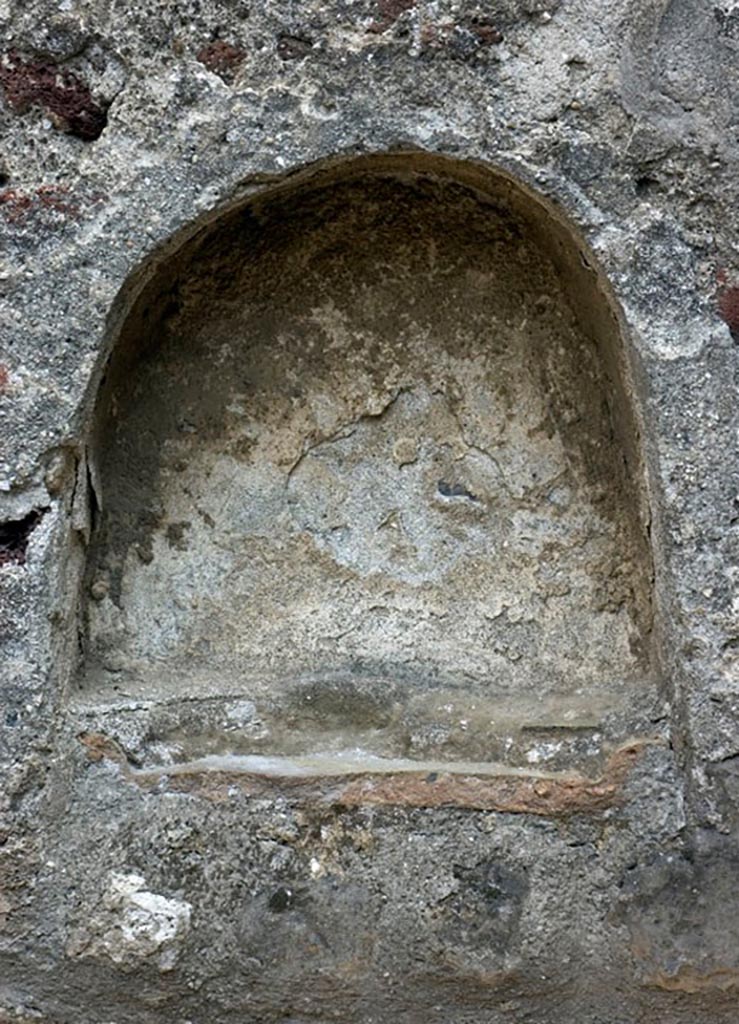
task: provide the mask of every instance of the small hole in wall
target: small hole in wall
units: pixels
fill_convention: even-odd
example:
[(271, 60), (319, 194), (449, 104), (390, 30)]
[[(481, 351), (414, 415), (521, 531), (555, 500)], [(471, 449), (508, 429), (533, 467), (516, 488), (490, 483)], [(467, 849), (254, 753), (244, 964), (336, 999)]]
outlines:
[(649, 175), (643, 175), (635, 178), (635, 190), (638, 196), (644, 196), (659, 190), (660, 183), (658, 179)]
[(0, 523), (0, 566), (11, 564), (24, 565), (26, 561), (27, 549), (31, 534), (43, 516), (49, 510), (47, 508), (33, 510), (20, 519)]

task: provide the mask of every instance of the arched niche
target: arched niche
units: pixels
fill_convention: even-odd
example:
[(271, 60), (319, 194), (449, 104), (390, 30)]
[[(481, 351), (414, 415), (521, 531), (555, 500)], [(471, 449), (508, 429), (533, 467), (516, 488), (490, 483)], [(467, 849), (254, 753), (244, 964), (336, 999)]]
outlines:
[(149, 273), (119, 330), (97, 401), (91, 446), (99, 477), (100, 506), (90, 547), (81, 620), (83, 648), (75, 699), (100, 710), (143, 700), (152, 711), (147, 736), (183, 759), (205, 753), (304, 755), (357, 751), (418, 761), (564, 765), (637, 728), (655, 679), (651, 624), (651, 574), (639, 442), (616, 309), (580, 238), (548, 205), (506, 175), (477, 165), (413, 153), (341, 161), (286, 178), (201, 230)]

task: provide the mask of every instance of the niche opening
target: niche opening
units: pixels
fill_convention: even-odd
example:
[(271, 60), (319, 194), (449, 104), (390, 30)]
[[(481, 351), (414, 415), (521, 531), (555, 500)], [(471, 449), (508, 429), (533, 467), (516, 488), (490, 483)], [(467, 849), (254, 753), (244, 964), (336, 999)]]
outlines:
[(535, 198), (507, 177), (475, 166), (414, 154), (354, 160), (290, 178), (203, 230), (148, 276), (117, 338), (97, 404), (93, 446), (101, 483), (102, 509), (90, 550), (82, 624), (85, 646), (76, 699), (96, 714), (113, 716), (144, 701), (147, 711), (140, 741), (150, 754), (177, 760), (212, 754), (346, 758), (368, 755), (419, 763), (567, 767), (599, 757), (603, 743), (634, 732), (654, 688), (650, 598), (651, 564), (643, 527), (642, 469), (614, 308), (575, 235)]

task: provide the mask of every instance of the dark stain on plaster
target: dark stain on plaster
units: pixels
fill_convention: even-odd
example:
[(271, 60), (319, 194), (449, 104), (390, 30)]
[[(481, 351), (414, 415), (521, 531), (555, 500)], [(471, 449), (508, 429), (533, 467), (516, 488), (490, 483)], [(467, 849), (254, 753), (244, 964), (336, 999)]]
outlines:
[(202, 47), (197, 54), (197, 60), (210, 71), (216, 74), (228, 83), (231, 83), (246, 57), (246, 52), (242, 49), (221, 39), (217, 39)]
[(739, 862), (733, 836), (704, 832), (681, 848), (664, 850), (644, 863), (633, 864), (626, 872), (620, 886), (621, 896), (612, 914), (613, 923), (626, 925), (631, 935), (632, 948), (642, 967), (643, 985), (660, 989), (694, 994), (701, 991), (735, 991), (739, 983), (739, 919), (736, 912), (735, 880)]
[(714, 6), (713, 15), (718, 27), (719, 34), (728, 39), (734, 39), (739, 37), (739, 10), (735, 8), (730, 10), (726, 10), (718, 6)]
[(187, 550), (188, 544), (185, 535), (191, 524), (185, 521), (169, 523), (166, 529), (166, 538), (170, 547), (182, 551)]
[(89, 88), (78, 76), (50, 61), (24, 61), (16, 50), (11, 50), (0, 59), (0, 83), (7, 102), (16, 113), (23, 114), (32, 107), (39, 106), (47, 112), (59, 129), (85, 141), (95, 140), (102, 134), (107, 122), (107, 109), (105, 105), (95, 100)]
[(479, 945), (502, 952), (510, 945), (516, 934), (529, 888), (528, 879), (523, 871), (512, 869), (501, 863), (486, 860), (470, 866), (455, 864), (451, 870), (460, 887), (444, 906), (445, 930), (451, 932), (449, 937), (463, 942), (467, 945)]
[(25, 565), (27, 550), (31, 534), (48, 510), (48, 508), (42, 508), (33, 510), (19, 520), (12, 520), (0, 523), (0, 567), (10, 564)]

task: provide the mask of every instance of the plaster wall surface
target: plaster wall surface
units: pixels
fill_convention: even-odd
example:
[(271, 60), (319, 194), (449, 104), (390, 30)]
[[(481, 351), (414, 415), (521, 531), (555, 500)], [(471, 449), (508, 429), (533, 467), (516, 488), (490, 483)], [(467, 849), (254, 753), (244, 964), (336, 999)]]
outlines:
[[(739, 9), (732, 0), (401, 2), (111, 4), (0, 3), (0, 643), (0, 1018), (28, 1022), (446, 1022), (734, 1022), (739, 975), (737, 907), (737, 615), (739, 251), (736, 232)], [(450, 688), (465, 711), (444, 721), (434, 696)], [(347, 742), (376, 756), (364, 765), (337, 760)]]

